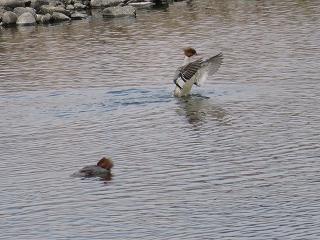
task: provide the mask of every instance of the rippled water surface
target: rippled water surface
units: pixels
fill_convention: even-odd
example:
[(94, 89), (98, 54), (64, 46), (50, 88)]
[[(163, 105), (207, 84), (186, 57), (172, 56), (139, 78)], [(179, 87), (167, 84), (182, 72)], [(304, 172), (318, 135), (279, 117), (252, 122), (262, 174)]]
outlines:
[[(172, 4), (168, 9), (139, 10), (136, 19), (103, 19), (97, 10), (90, 19), (57, 25), (0, 29), (0, 239), (239, 239), (311, 239), (320, 239), (320, 98), (320, 41), (320, 7), (318, 1), (307, 0), (285, 1), (197, 0)], [(218, 72), (206, 82), (204, 87), (193, 89), (193, 95), (186, 99), (177, 99), (172, 96), (174, 70), (183, 62), (182, 47), (194, 46), (200, 54), (207, 56), (223, 51), (224, 63)], [(73, 172), (86, 165), (94, 163), (103, 156), (111, 156), (115, 163), (112, 180), (105, 180), (94, 178), (85, 179), (69, 177)]]

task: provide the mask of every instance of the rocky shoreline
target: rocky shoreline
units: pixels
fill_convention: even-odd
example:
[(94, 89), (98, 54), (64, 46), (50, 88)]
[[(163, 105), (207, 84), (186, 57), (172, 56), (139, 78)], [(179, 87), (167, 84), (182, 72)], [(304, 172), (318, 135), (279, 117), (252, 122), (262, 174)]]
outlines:
[(173, 0), (0, 0), (0, 26), (8, 27), (20, 25), (19, 26), (54, 23), (74, 20), (85, 19), (88, 17), (90, 9), (95, 8), (103, 9), (102, 13), (104, 17), (108, 17), (110, 18), (127, 16), (136, 17), (136, 8), (148, 8), (157, 5), (167, 5)]

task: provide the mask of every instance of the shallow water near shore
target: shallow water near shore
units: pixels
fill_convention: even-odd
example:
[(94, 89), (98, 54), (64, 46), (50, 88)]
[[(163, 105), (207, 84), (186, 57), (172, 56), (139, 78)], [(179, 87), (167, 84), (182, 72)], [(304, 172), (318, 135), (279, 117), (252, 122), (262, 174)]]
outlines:
[[(0, 29), (0, 239), (249, 239), (320, 239), (320, 233), (320, 150), (320, 89), (319, 32), (320, 8), (318, 1), (221, 1), (201, 0), (175, 3), (167, 9), (139, 10), (136, 18), (103, 19), (97, 10), (88, 20), (45, 26)], [(207, 81), (204, 87), (194, 88), (191, 97), (179, 99), (172, 97), (174, 70), (183, 62), (182, 49), (186, 46), (194, 46), (201, 55), (208, 56), (223, 51), (224, 63), (217, 73)], [(103, 156), (111, 156), (115, 164), (112, 179), (76, 178), (69, 176), (83, 166), (95, 163)]]

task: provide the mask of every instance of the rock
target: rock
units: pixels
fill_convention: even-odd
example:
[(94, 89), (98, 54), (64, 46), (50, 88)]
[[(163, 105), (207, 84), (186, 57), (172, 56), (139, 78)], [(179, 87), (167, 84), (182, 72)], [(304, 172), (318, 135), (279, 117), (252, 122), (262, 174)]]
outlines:
[(40, 22), (43, 15), (41, 14), (36, 14), (36, 18), (35, 18), (37, 23), (39, 23)]
[(0, 7), (3, 7), (5, 9), (12, 9), (16, 7), (24, 7), (25, 5), (25, 4), (24, 0), (0, 0)]
[(64, 7), (65, 3), (64, 5), (64, 1), (60, 0), (49, 0), (49, 5), (52, 6), (60, 6)]
[(16, 24), (17, 18), (16, 14), (15, 13), (10, 11), (6, 11), (3, 15), (2, 17), (2, 21), (4, 25), (11, 25)]
[(25, 0), (25, 7), (31, 7), (31, 0)]
[(35, 9), (36, 9), (37, 13), (38, 11), (39, 13), (41, 6), (45, 5), (49, 5), (49, 0), (31, 0), (31, 7)]
[(13, 11), (17, 16), (18, 17), (24, 13), (28, 12), (31, 13), (36, 19), (36, 10), (32, 8), (28, 7), (15, 7)]
[(66, 10), (74, 10), (75, 9), (73, 5), (69, 4), (71, 5), (67, 5), (66, 8)]
[(154, 5), (155, 5), (154, 3), (150, 1), (145, 1), (147, 2), (131, 2), (127, 4), (137, 8), (149, 8), (153, 6)]
[(79, 20), (87, 18), (87, 15), (82, 13), (76, 12), (72, 14), (71, 15), (71, 19), (74, 20)]
[(36, 24), (36, 20), (33, 14), (29, 12), (26, 12), (22, 14), (18, 17), (16, 24), (19, 25), (34, 25)]
[(116, 17), (131, 16), (135, 17), (136, 15), (136, 9), (132, 6), (122, 6), (124, 7), (116, 6), (118, 7), (113, 7), (105, 8), (103, 11), (103, 16), (106, 17)]
[(78, 2), (74, 4), (74, 8), (77, 10), (81, 10), (86, 9), (86, 6), (81, 3), (78, 3)]
[(91, 7), (95, 8), (104, 7), (108, 7), (117, 6), (123, 2), (125, 0), (91, 0), (90, 4), (91, 6)]
[(55, 22), (68, 21), (72, 20), (69, 18), (71, 17), (69, 17), (66, 15), (62, 13), (58, 12), (53, 12), (52, 16), (52, 20)]
[(46, 14), (43, 16), (42, 15), (41, 22), (41, 23), (46, 24), (50, 23), (52, 19), (52, 16), (48, 13)]
[(5, 9), (1, 8), (0, 9), (0, 23), (2, 20), (2, 18), (3, 14), (7, 11)]
[(70, 16), (70, 12), (71, 11), (67, 10), (61, 6), (42, 5), (40, 8), (40, 13), (45, 14), (49, 13), (49, 14), (53, 15), (54, 12), (61, 13), (65, 15)]

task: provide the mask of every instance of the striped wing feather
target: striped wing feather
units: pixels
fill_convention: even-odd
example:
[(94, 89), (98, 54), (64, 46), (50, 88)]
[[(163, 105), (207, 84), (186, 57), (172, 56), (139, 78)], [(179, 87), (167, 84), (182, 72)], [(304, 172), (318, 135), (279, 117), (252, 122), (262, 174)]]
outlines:
[(193, 77), (195, 81), (195, 83), (199, 86), (203, 84), (209, 76), (210, 76), (217, 72), (220, 67), (222, 63), (223, 57), (222, 53), (220, 53), (206, 60), (201, 64), (201, 68), (195, 73)]
[(201, 67), (201, 65), (203, 61), (202, 59), (199, 59), (186, 65), (181, 67), (180, 72), (185, 80), (190, 80)]
[(221, 53), (218, 54), (210, 58), (203, 62), (202, 66), (207, 66), (208, 68), (208, 75), (210, 76), (217, 72), (221, 65), (223, 60), (223, 54)]

